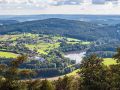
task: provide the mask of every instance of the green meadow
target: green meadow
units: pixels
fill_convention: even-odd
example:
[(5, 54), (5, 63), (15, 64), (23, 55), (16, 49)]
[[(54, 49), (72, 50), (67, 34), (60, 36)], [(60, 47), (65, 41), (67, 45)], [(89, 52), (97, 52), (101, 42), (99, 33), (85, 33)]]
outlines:
[(117, 61), (111, 58), (104, 58), (104, 59), (103, 63), (108, 66), (110, 65), (117, 64), (116, 62)]
[(0, 51), (0, 57), (5, 58), (16, 58), (18, 55), (14, 53), (8, 52), (4, 52)]

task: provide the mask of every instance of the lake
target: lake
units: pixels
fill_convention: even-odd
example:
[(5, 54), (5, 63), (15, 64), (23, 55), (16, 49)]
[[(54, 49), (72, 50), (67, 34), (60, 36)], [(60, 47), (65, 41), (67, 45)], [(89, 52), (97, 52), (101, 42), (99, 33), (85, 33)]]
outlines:
[(70, 53), (66, 53), (65, 56), (65, 57), (70, 59), (71, 60), (76, 60), (76, 64), (82, 63), (81, 62), (83, 57), (85, 57), (86, 52), (68, 52)]

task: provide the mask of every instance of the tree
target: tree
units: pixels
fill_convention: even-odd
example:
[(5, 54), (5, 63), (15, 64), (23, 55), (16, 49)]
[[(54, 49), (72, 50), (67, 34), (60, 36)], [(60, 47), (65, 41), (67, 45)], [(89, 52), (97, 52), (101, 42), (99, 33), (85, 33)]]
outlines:
[(45, 80), (42, 81), (41, 84), (40, 90), (55, 90), (54, 87), (51, 82), (45, 79)]
[(81, 76), (80, 90), (110, 90), (108, 86), (110, 86), (106, 83), (106, 79), (108, 71), (107, 67), (104, 66), (102, 62), (103, 62), (103, 59), (96, 56), (96, 55), (92, 55), (88, 57), (86, 57), (84, 58), (81, 65), (80, 78)]
[(72, 90), (72, 83), (73, 77), (64, 76), (64, 78), (63, 79), (59, 78), (56, 83), (56, 90)]
[(28, 90), (42, 90), (40, 89), (41, 85), (41, 80), (38, 79), (34, 81), (31, 80), (27, 82), (28, 84)]
[[(14, 60), (10, 63), (11, 64), (6, 66), (4, 65), (0, 65), (0, 72), (2, 73), (0, 73), (4, 80), (2, 80), (2, 83), (0, 87), (0, 90), (26, 90), (27, 86), (25, 82), (18, 81), (22, 78), (20, 78), (20, 73), (24, 71), (20, 70), (22, 71), (19, 70), (19, 66), (27, 60), (27, 56), (26, 55), (22, 55), (20, 56), (19, 56)], [(27, 71), (27, 74), (25, 73), (27, 76), (28, 74), (28, 73)], [(32, 72), (29, 73), (30, 75), (31, 73)]]
[(113, 88), (115, 90), (119, 90), (120, 88), (120, 47), (119, 49), (118, 47), (117, 52), (113, 57), (117, 62), (117, 64), (113, 65), (110, 66), (110, 70), (112, 74), (111, 81), (111, 88)]
[(120, 64), (120, 47), (119, 49), (118, 47), (117, 52), (113, 57), (113, 58), (118, 61), (116, 62)]
[(109, 68), (110, 75), (109, 73), (108, 77), (111, 89), (112, 90), (120, 90), (120, 64), (115, 64), (117, 65), (113, 65), (109, 66), (110, 70)]

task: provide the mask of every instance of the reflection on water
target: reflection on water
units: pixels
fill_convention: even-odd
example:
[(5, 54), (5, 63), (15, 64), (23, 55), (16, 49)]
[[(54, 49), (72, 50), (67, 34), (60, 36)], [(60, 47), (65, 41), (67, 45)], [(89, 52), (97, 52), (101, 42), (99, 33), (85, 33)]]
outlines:
[(66, 52), (65, 57), (71, 59), (72, 60), (76, 60), (76, 64), (81, 63), (83, 57), (85, 57), (86, 52), (69, 52), (71, 53), (67, 53)]

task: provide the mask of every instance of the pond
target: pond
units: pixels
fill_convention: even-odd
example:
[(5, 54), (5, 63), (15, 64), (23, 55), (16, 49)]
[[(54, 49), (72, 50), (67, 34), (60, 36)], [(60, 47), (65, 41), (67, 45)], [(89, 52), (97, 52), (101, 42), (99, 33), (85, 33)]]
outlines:
[(70, 59), (71, 60), (76, 60), (76, 64), (82, 63), (81, 62), (83, 58), (84, 57), (85, 57), (86, 52), (69, 52), (65, 54), (65, 57)]

